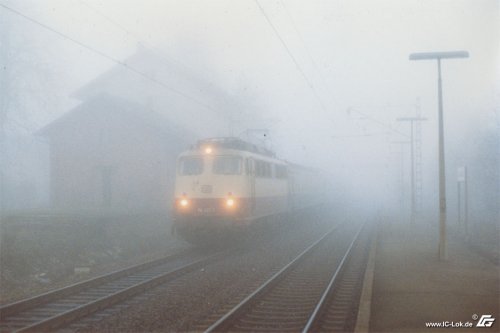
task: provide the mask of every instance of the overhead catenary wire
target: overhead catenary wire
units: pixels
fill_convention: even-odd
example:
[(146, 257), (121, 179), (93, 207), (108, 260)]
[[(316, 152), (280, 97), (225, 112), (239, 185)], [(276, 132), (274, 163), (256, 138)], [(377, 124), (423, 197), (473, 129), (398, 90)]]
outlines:
[(148, 80), (157, 84), (178, 95), (212, 111), (217, 111), (209, 105), (200, 101), (197, 99), (152, 77), (141, 71), (129, 65), (125, 62), (113, 57), (89, 45), (82, 42), (47, 25), (4, 4), (0, 3), (0, 7), (5, 9), (55, 34), (62, 38), (72, 42), (112, 62), (117, 64), (134, 73)]
[[(86, 1), (82, 0), (78, 0), (79, 3), (92, 12), (103, 18), (105, 20), (112, 25), (121, 30), (128, 36), (126, 38), (133, 37), (139, 45), (144, 45), (149, 51), (155, 51), (155, 56), (157, 56), (158, 60), (169, 67), (173, 64), (184, 68), (193, 73), (198, 73), (202, 72), (203, 76), (202, 79), (208, 86), (218, 90), (218, 85), (212, 80), (207, 77), (213, 77), (213, 74), (204, 70), (196, 69), (177, 59), (166, 53), (165, 51), (154, 45), (150, 42), (145, 40), (137, 33), (129, 29), (102, 11), (91, 5)], [(228, 98), (228, 94), (217, 95), (221, 99), (226, 103), (234, 103), (235, 100)], [(232, 133), (232, 127), (234, 123), (241, 122), (241, 119), (237, 120), (236, 117), (230, 117), (229, 121), (230, 123), (230, 128), (229, 132)], [(239, 117), (242, 113), (241, 111), (238, 114)], [(247, 114), (246, 117), (250, 117)]]
[(367, 137), (380, 136), (384, 136), (389, 134), (387, 132), (383, 132), (381, 133), (373, 133), (357, 135), (349, 135), (335, 136), (331, 136), (332, 139), (336, 139), (353, 138)]
[(294, 30), (302, 44), (311, 63), (321, 79), (325, 89), (329, 90), (329, 88), (325, 78), (321, 71), (320, 71), (316, 61), (315, 60), (308, 48), (307, 45), (294, 20), (284, 1), (280, 0), (281, 5), (285, 10), (285, 12)]
[(350, 108), (349, 107), (348, 112), (355, 112), (366, 118), (373, 122), (377, 123), (382, 126), (387, 128), (391, 131), (400, 135), (407, 137), (409, 137), (410, 136), (400, 131), (395, 129), (390, 125), (386, 123), (381, 121), (378, 119), (368, 115), (356, 109)]
[[(304, 47), (309, 58), (314, 68), (318, 73), (319, 77), (320, 76), (325, 87), (325, 89), (329, 90), (329, 87), (324, 77), (318, 67), (316, 62), (309, 51), (305, 42), (293, 19), (293, 18), (284, 1), (280, 0), (280, 2), (286, 13), (290, 21), (293, 28)], [(366, 118), (383, 126), (387, 128), (393, 132), (405, 136), (409, 136), (395, 129), (391, 126), (375, 118), (362, 113), (354, 109), (354, 111), (362, 115)], [(358, 136), (348, 136), (351, 137), (364, 137), (368, 135), (360, 135)], [(300, 66), (296, 63), (300, 71), (301, 70)], [(280, 39), (284, 45), (284, 41), (280, 38)], [(258, 3), (259, 5), (258, 0), (254, 0)], [(304, 75), (303, 71), (300, 72)], [(263, 9), (259, 6), (261, 10)], [(271, 25), (273, 23), (269, 22)], [(294, 59), (292, 55), (289, 53), (292, 57)], [(346, 135), (342, 137), (347, 137)], [(287, 51), (289, 51), (287, 47)]]
[(102, 12), (89, 4), (82, 0), (77, 1), (95, 13), (99, 15), (116, 27), (124, 31), (126, 34), (131, 35), (137, 38), (137, 36), (132, 32), (119, 23)]
[(320, 98), (316, 90), (298, 62), (276, 28), (260, 4), (258, 0), (255, 0), (256, 4), (268, 23), (271, 27), (277, 37), (280, 41), (287, 53), (290, 57), (296, 66), (298, 70), (304, 79), (307, 85), (310, 89), (324, 112), (327, 112), (326, 108)]
[[(318, 73), (321, 78), (324, 85), (327, 90), (329, 90), (329, 87), (324, 77), (318, 67), (316, 62), (309, 51), (305, 42), (293, 19), (293, 18), (284, 1), (280, 0), (280, 2), (286, 13), (290, 21), (293, 28), (304, 47), (309, 58), (313, 66)], [(395, 129), (391, 126), (375, 118), (362, 113), (357, 110), (353, 110), (362, 115), (366, 118), (383, 126), (387, 128), (393, 132), (405, 136), (409, 136)], [(360, 135), (358, 136), (342, 136), (345, 137), (362, 137), (367, 135)]]

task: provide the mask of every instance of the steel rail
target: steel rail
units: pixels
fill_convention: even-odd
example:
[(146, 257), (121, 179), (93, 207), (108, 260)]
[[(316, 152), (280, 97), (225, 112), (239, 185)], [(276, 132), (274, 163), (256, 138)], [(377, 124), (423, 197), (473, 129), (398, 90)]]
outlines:
[(108, 307), (114, 304), (155, 286), (166, 281), (173, 276), (199, 266), (200, 264), (205, 263), (207, 259), (204, 258), (188, 264), (158, 276), (117, 292), (101, 298), (97, 300), (67, 311), (24, 328), (15, 332), (27, 332), (44, 331), (56, 328), (97, 311)]
[(295, 258), (281, 269), (254, 291), (208, 328), (203, 332), (207, 333), (219, 331), (223, 330), (225, 326), (230, 324), (229, 322), (246, 310), (255, 299), (276, 284), (282, 278), (296, 266), (309, 254), (311, 254), (313, 249), (317, 248), (322, 242), (325, 239), (340, 227), (336, 225), (315, 242), (308, 247)]
[(39, 295), (0, 306), (0, 322), (6, 317), (24, 310), (32, 308), (38, 305), (43, 304), (62, 297), (74, 294), (88, 288), (96, 286), (131, 274), (143, 270), (162, 264), (174, 259), (178, 256), (184, 255), (186, 253), (177, 253), (172, 255), (137, 265), (134, 265), (118, 270), (79, 282), (73, 284), (68, 286), (46, 292)]
[[(38, 321), (32, 324), (14, 330), (14, 332), (27, 332), (52, 330), (97, 311), (108, 307), (137, 294), (192, 270), (222, 254), (218, 252), (169, 270), (118, 291), (114, 292), (89, 302), (47, 318)], [(91, 287), (95, 287), (106, 283), (115, 281), (120, 278), (129, 276), (137, 272), (140, 272), (158, 265), (167, 264), (169, 260), (178, 256), (174, 255), (162, 259), (135, 266), (77, 284), (54, 291), (57, 297), (51, 296), (51, 292), (26, 300), (30, 306), (26, 308), (22, 301), (4, 307), (10, 315), (14, 315), (23, 310), (34, 308), (38, 305), (43, 304), (48, 304), (49, 301), (59, 300), (63, 297), (73, 295)], [(48, 301), (41, 301), (45, 296)], [(73, 288), (77, 291), (68, 292)], [(3, 318), (8, 316), (3, 313)]]
[(345, 266), (347, 259), (350, 255), (355, 243), (357, 240), (365, 224), (363, 224), (359, 229), (354, 237), (342, 259), (329, 282), (316, 306), (311, 315), (306, 325), (302, 331), (302, 333), (310, 332), (312, 325), (317, 321), (318, 315), (323, 309), (329, 296), (333, 289), (333, 287), (337, 281), (337, 279)]

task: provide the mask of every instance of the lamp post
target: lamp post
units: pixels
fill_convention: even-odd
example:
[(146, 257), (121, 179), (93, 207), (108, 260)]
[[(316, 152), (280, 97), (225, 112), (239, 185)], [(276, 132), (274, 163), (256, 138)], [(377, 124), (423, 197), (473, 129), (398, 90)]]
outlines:
[(446, 204), (445, 181), (445, 165), (444, 146), (443, 111), (442, 90), (441, 67), (441, 59), (466, 58), (470, 57), (468, 51), (450, 51), (448, 52), (436, 52), (414, 53), (410, 54), (409, 60), (437, 60), (438, 78), (438, 103), (439, 125), (439, 196), (440, 218), (440, 225), (439, 256), (440, 260), (447, 260), (446, 228)]

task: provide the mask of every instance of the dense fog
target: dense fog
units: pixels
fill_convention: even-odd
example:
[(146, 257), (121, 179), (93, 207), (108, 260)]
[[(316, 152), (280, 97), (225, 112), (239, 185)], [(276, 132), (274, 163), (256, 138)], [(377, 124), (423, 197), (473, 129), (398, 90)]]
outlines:
[[(500, 10), (498, 1), (313, 1), (118, 1), (6, 0), (0, 2), (0, 80), (1, 207), (3, 216), (34, 210), (119, 211), (170, 210), (176, 155), (201, 138), (234, 136), (266, 146), (284, 160), (325, 171), (329, 175), (333, 192), (328, 194), (355, 207), (401, 217), (399, 221), (408, 221), (410, 202), (410, 144), (410, 123), (396, 118), (423, 116), (419, 137), (420, 217), (438, 218), (438, 118), (436, 61), (409, 61), (409, 53), (464, 50), (470, 53), (468, 59), (446, 59), (442, 62), (447, 201), (450, 224), (457, 223), (457, 168), (467, 166), (470, 221), (498, 227), (500, 114), (499, 75)], [(141, 160), (154, 172), (141, 173)]]

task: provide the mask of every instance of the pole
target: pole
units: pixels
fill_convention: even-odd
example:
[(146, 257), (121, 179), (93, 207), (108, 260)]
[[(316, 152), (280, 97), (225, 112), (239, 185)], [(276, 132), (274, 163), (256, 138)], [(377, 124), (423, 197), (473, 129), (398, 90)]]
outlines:
[(444, 136), (443, 113), (442, 87), (441, 68), (441, 59), (437, 58), (438, 72), (438, 102), (439, 124), (439, 189), (440, 227), (439, 256), (440, 260), (447, 260), (447, 250), (446, 227), (446, 204), (445, 181), (445, 167), (444, 144)]
[(410, 225), (414, 227), (415, 217), (415, 185), (414, 164), (414, 128), (413, 124), (414, 122), (412, 119), (411, 124), (411, 136), (410, 140), (411, 160), (411, 208)]
[[(421, 137), (422, 123), (416, 121), (415, 126), (415, 137), (414, 135), (415, 150), (414, 154), (415, 158), (414, 164), (415, 166), (415, 219), (421, 214), (423, 204), (422, 199), (423, 184), (422, 173), (422, 139)], [(417, 98), (415, 103), (416, 115), (417, 118), (420, 118), (421, 114), (420, 105), (420, 98)]]
[(464, 222), (466, 239), (469, 240), (469, 236), (468, 217), (468, 179), (467, 168), (468, 167), (464, 166)]
[(401, 215), (405, 214), (404, 213), (405, 199), (405, 193), (404, 174), (404, 153), (403, 146), (401, 146), (401, 161), (400, 159), (401, 167), (401, 173), (400, 177), (401, 183), (401, 198), (400, 203)]
[(416, 212), (415, 188), (415, 164), (414, 157), (415, 159), (414, 146), (414, 121), (423, 121), (428, 119), (420, 117), (399, 117), (396, 121), (409, 121), (411, 126), (410, 139), (410, 169), (410, 178), (411, 194), (410, 198), (411, 202), (410, 213), (410, 225), (414, 225)]
[(6, 186), (9, 157), (7, 151), (7, 136), (6, 129), (7, 115), (9, 111), (9, 97), (11, 92), (11, 79), (14, 78), (9, 76), (12, 73), (13, 57), (9, 51), (11, 34), (9, 27), (13, 24), (6, 15), (0, 13), (0, 17), (4, 23), (2, 29), (0, 32), (0, 69), (1, 73), (0, 78), (0, 220), (2, 220), (7, 206), (7, 186)]
[(459, 179), (457, 182), (457, 217), (458, 215), (457, 221), (458, 219), (457, 224), (459, 229), (462, 229), (462, 225), (461, 210), (461, 183)]
[(445, 167), (444, 144), (443, 113), (442, 86), (441, 71), (441, 59), (449, 59), (468, 58), (469, 54), (468, 51), (448, 51), (446, 52), (429, 52), (413, 53), (409, 55), (409, 60), (437, 60), (438, 74), (438, 101), (439, 123), (439, 195), (440, 223), (439, 231), (440, 229), (439, 244), (439, 256), (440, 260), (447, 260), (446, 228), (446, 204), (445, 181)]
[(409, 144), (411, 142), (405, 141), (394, 141), (393, 144), (400, 144), (401, 146), (401, 162), (400, 160), (401, 166), (401, 172), (400, 176), (401, 180), (401, 201), (400, 199), (401, 207), (401, 212), (404, 212), (405, 195), (404, 172), (404, 149), (403, 145), (405, 144)]

